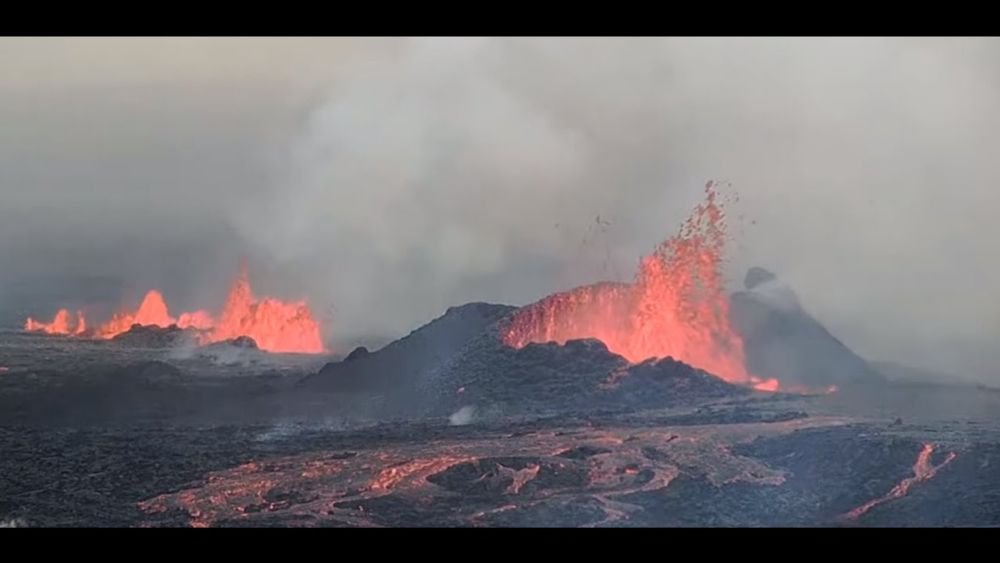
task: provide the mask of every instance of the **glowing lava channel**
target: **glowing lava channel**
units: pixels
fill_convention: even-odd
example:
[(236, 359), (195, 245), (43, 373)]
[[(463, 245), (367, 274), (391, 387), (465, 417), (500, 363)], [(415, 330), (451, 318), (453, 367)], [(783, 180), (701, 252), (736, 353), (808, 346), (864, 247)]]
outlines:
[(749, 374), (745, 368), (743, 342), (730, 326), (728, 300), (721, 271), (725, 239), (724, 214), (713, 183), (706, 185), (706, 201), (695, 208), (678, 233), (660, 244), (652, 254), (642, 259), (632, 283), (599, 283), (552, 295), (515, 313), (501, 335), (505, 343), (518, 348), (531, 343), (556, 342), (562, 344), (571, 339), (597, 338), (613, 352), (635, 363), (651, 358), (670, 357), (704, 370), (732, 383), (750, 385), (762, 390), (776, 391), (780, 385), (776, 379), (764, 380)]
[(851, 520), (856, 520), (877, 506), (892, 500), (904, 497), (915, 484), (929, 480), (935, 476), (937, 472), (952, 461), (957, 455), (953, 452), (949, 452), (944, 460), (937, 467), (931, 463), (931, 456), (934, 450), (933, 444), (925, 443), (922, 448), (913, 467), (913, 476), (902, 480), (896, 485), (884, 496), (871, 500), (847, 513), (845, 517)]

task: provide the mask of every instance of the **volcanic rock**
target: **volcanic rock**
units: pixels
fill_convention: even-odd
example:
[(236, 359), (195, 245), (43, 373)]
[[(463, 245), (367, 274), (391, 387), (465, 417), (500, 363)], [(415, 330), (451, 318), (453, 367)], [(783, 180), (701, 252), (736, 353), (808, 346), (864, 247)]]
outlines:
[(371, 354), (365, 346), (359, 346), (353, 350), (344, 359), (345, 362), (350, 362), (362, 358), (366, 357)]
[(172, 380), (180, 377), (183, 373), (177, 367), (161, 361), (147, 361), (124, 367), (122, 373), (128, 376), (137, 378), (148, 381), (153, 381)]
[(255, 340), (248, 336), (240, 336), (238, 337), (217, 342), (205, 346), (206, 351), (207, 350), (226, 348), (233, 348), (251, 350), (260, 350)]
[(563, 345), (530, 343), (522, 348), (507, 346), (500, 337), (500, 328), (515, 308), (506, 306), (475, 303), (449, 309), (443, 316), (380, 350), (368, 354), (352, 353), (353, 359), (327, 364), (319, 373), (300, 382), (303, 389), (370, 394), (383, 398), (382, 406), (395, 414), (449, 416), (464, 408), (475, 408), (476, 420), (489, 420), (501, 414), (535, 415), (598, 409), (624, 409), (696, 404), (709, 399), (745, 394), (749, 391), (670, 358), (651, 360), (635, 365), (609, 350), (603, 342), (595, 339), (570, 340)]
[[(462, 401), (483, 405), (484, 419), (490, 413), (508, 415), (534, 415), (567, 412), (592, 412), (596, 409), (613, 411), (698, 404), (707, 400), (748, 394), (748, 389), (727, 383), (721, 379), (671, 358), (653, 359), (634, 365), (610, 351), (597, 339), (571, 340), (562, 345), (554, 343), (531, 344), (519, 349), (502, 344), (494, 333), (486, 333), (440, 370), (427, 393), (450, 406)], [(444, 392), (457, 386), (465, 387), (461, 396)]]
[(373, 353), (354, 351), (344, 361), (329, 363), (313, 376), (305, 378), (301, 384), (306, 388), (336, 391), (365, 389), (376, 390), (398, 388), (422, 379), (427, 371), (435, 369), (453, 357), (471, 341), (481, 334), (486, 328), (513, 311), (514, 307), (482, 303), (472, 303), (462, 306), (449, 308), (445, 314), (396, 341)]
[(194, 331), (180, 328), (175, 324), (165, 327), (161, 327), (153, 325), (144, 325), (134, 324), (129, 330), (113, 337), (112, 341), (132, 347), (143, 348), (166, 348), (178, 346), (193, 341)]
[(747, 290), (752, 290), (765, 283), (772, 282), (777, 280), (777, 276), (771, 272), (762, 268), (754, 266), (749, 269), (744, 279), (744, 285)]
[(233, 339), (228, 343), (235, 347), (249, 349), (259, 349), (258, 345), (254, 339), (248, 336), (240, 336)]
[(195, 352), (195, 357), (205, 359), (219, 365), (248, 365), (261, 359), (266, 354), (258, 348), (257, 342), (253, 338), (246, 336), (241, 336), (225, 340), (198, 347)]
[(818, 388), (834, 385), (880, 382), (884, 380), (881, 374), (834, 336), (802, 307), (794, 291), (769, 271), (754, 267), (748, 272), (745, 281), (746, 290), (731, 295), (731, 320), (735, 330), (743, 337), (747, 369), (751, 372), (778, 378), (784, 385), (797, 384)]

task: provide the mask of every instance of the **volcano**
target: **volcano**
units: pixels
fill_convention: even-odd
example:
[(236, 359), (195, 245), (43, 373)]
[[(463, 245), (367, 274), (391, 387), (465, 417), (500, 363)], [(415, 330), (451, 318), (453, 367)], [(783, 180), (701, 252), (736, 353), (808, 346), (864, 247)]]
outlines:
[(757, 373), (766, 373), (794, 387), (806, 387), (815, 389), (860, 384), (877, 384), (885, 381), (884, 375), (851, 350), (805, 310), (794, 291), (774, 274), (756, 266), (747, 272), (744, 283), (746, 290), (732, 294), (730, 308), (733, 325), (743, 342), (747, 368)]
[(661, 243), (652, 254), (641, 259), (633, 281), (627, 284), (597, 283), (550, 296), (517, 312), (503, 330), (503, 341), (512, 347), (522, 347), (529, 343), (564, 342), (574, 339), (595, 338), (605, 343), (609, 350), (633, 362), (670, 357), (708, 371), (731, 383), (752, 385), (760, 389), (775, 390), (778, 386), (778, 380), (753, 375), (746, 370), (742, 338), (731, 328), (729, 306), (721, 269), (725, 243), (725, 214), (715, 184), (710, 182), (705, 187), (706, 201), (697, 206), (677, 234)]

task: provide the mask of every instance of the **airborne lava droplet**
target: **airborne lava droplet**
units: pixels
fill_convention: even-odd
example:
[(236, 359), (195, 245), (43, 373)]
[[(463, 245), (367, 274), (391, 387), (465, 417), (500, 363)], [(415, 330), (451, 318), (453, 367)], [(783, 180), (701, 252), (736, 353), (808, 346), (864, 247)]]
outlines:
[(583, 338), (598, 338), (612, 351), (632, 362), (668, 356), (705, 370), (732, 383), (756, 385), (761, 390), (776, 391), (778, 380), (763, 381), (746, 372), (742, 339), (730, 327), (728, 300), (721, 271), (725, 239), (724, 214), (713, 183), (706, 185), (706, 201), (695, 208), (678, 233), (660, 244), (652, 254), (642, 259), (632, 282), (627, 284), (600, 283), (552, 295), (517, 312), (503, 332), (503, 342), (514, 347), (522, 347), (530, 343), (558, 342)]

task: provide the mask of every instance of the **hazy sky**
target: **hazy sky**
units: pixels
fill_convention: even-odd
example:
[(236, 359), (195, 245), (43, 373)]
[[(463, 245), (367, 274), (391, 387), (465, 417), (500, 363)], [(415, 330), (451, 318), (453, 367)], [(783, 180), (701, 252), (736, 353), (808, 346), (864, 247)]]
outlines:
[[(371, 334), (399, 335), (469, 299), (525, 304), (549, 292), (609, 277), (627, 277), (640, 255), (675, 230), (711, 178), (730, 182), (742, 198), (732, 215), (731, 277), (737, 285), (749, 264), (771, 268), (796, 288), (805, 306), (862, 355), (917, 364), (999, 382), (1000, 268), (996, 261), (1000, 118), (1000, 41), (993, 39), (0, 39), (0, 314), (51, 313), (55, 306), (98, 300), (110, 307), (149, 287), (160, 287), (175, 307), (216, 306), (241, 258), (249, 255), (257, 289), (288, 298), (307, 296), (340, 343)], [(611, 222), (604, 233), (592, 232), (596, 215)]]

